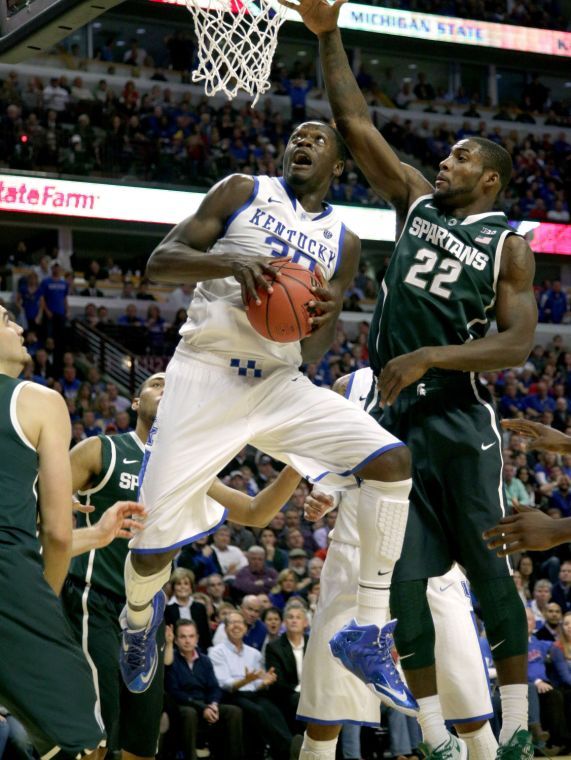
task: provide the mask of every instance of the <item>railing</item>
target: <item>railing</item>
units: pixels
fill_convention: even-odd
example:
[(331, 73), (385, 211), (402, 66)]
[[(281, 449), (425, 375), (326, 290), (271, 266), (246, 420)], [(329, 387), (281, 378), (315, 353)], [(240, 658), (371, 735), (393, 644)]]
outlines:
[(131, 397), (135, 395), (139, 387), (152, 374), (139, 361), (138, 357), (119, 343), (98, 330), (76, 320), (73, 324), (76, 341), (75, 349), (84, 353), (90, 355), (93, 364), (97, 366), (101, 372), (117, 384), (129, 390)]

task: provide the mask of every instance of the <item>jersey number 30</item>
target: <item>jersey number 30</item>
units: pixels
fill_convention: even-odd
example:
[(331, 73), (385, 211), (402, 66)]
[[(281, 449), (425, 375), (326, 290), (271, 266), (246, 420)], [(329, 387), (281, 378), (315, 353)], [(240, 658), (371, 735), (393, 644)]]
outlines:
[(462, 265), (458, 260), (451, 258), (445, 258), (439, 262), (437, 254), (429, 248), (422, 248), (416, 254), (415, 258), (419, 263), (412, 265), (404, 280), (407, 283), (423, 290), (427, 290), (431, 293), (446, 299), (450, 298), (451, 294), (450, 285), (457, 281), (462, 270)]

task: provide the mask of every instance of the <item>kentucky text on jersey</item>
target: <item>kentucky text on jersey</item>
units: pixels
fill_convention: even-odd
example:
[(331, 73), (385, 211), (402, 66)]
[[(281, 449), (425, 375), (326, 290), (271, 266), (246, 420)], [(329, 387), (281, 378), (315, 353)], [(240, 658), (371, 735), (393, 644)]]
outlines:
[(274, 237), (266, 239), (266, 243), (277, 246), (272, 249), (274, 255), (279, 257), (288, 255), (288, 249), (293, 247), (302, 253), (306, 253), (311, 259), (318, 257), (319, 261), (329, 266), (335, 258), (337, 252), (329, 247), (305, 234), (298, 229), (288, 227), (274, 216), (257, 207), (253, 212), (248, 221), (251, 224), (274, 233)]
[(416, 215), (412, 221), (408, 229), (410, 234), (445, 250), (462, 262), (480, 271), (484, 269), (490, 259), (488, 255), (469, 245), (465, 245), (449, 230)]

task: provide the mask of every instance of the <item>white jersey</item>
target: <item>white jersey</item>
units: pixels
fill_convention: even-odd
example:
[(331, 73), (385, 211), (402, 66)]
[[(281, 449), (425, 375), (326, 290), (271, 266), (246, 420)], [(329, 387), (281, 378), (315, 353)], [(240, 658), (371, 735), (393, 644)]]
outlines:
[[(283, 178), (260, 176), (254, 178), (253, 192), (247, 202), (229, 218), (223, 235), (208, 252), (208, 256), (237, 252), (254, 258), (275, 256), (276, 260), (287, 257), (313, 271), (318, 266), (325, 279), (329, 281), (339, 267), (346, 228), (330, 205), (326, 204), (320, 213), (312, 213), (304, 210)], [(297, 367), (302, 363), (300, 342), (279, 343), (263, 338), (249, 324), (242, 301), (240, 286), (234, 276), (198, 283), (188, 310), (188, 319), (179, 332), (183, 338), (180, 348), (208, 352), (238, 359), (268, 359)]]

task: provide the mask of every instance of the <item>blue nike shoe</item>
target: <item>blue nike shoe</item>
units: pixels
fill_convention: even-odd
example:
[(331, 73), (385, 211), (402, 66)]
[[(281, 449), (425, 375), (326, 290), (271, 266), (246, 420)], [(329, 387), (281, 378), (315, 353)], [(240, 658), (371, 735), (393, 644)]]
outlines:
[(146, 628), (136, 631), (130, 630), (127, 623), (126, 606), (121, 615), (122, 638), (119, 661), (122, 678), (128, 690), (133, 693), (143, 693), (150, 687), (157, 669), (158, 655), (156, 640), (156, 633), (163, 620), (166, 601), (165, 593), (161, 590), (154, 597), (152, 601), (152, 616)]
[(367, 685), (379, 698), (381, 702), (407, 715), (416, 716), (418, 711), (418, 704), (398, 673), (391, 654), (393, 642), (393, 633), (397, 620), (390, 621), (381, 630), (375, 625), (360, 626), (354, 619), (332, 637), (329, 644), (332, 655), (348, 670)]

